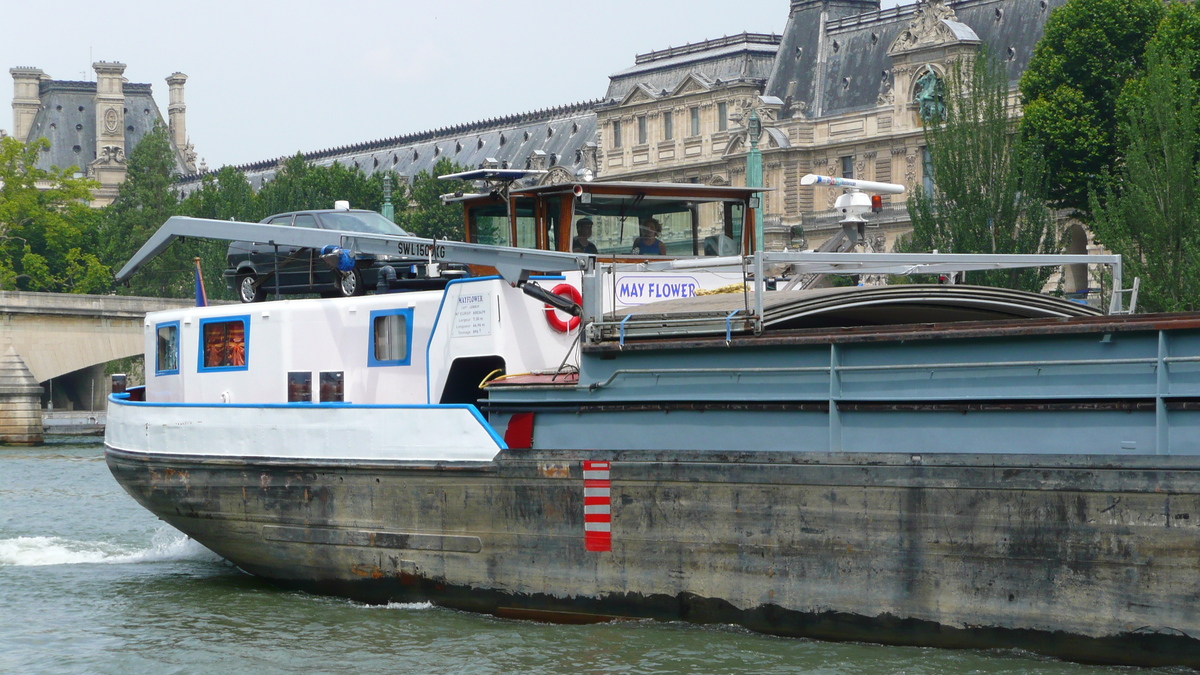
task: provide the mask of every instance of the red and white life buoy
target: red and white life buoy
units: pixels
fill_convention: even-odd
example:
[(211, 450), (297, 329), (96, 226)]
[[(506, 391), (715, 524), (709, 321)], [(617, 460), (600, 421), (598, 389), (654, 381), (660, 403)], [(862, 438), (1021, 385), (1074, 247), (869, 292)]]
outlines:
[[(551, 328), (562, 333), (567, 333), (577, 328), (581, 322), (581, 318), (577, 316), (570, 316), (566, 321), (560, 318), (555, 308), (549, 304), (544, 304), (547, 321)], [(567, 298), (578, 305), (582, 305), (582, 297), (580, 291), (570, 284), (563, 283), (556, 286), (550, 291), (554, 294)]]

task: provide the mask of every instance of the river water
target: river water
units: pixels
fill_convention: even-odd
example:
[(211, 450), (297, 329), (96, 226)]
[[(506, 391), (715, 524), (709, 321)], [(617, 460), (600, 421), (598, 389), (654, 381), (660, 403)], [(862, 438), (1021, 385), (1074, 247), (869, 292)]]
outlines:
[(1169, 673), (1184, 670), (1107, 668), (1071, 664), (1014, 651), (955, 651), (774, 638), (731, 627), (694, 626), (680, 623), (628, 622), (587, 626), (563, 626), (497, 619), (420, 604), (377, 607), (282, 590), (242, 573), (142, 509), (111, 479), (99, 439), (60, 438), (34, 449), (0, 448), (0, 673), (395, 673), (631, 673), (992, 674)]

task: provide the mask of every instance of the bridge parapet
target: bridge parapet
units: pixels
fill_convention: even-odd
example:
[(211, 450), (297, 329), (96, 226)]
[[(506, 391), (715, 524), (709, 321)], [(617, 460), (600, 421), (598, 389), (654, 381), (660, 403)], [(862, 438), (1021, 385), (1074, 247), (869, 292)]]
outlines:
[(150, 312), (191, 306), (195, 303), (192, 299), (155, 298), (137, 296), (97, 295), (11, 291), (0, 291), (0, 313), (13, 313), (46, 315), (85, 316), (140, 319)]

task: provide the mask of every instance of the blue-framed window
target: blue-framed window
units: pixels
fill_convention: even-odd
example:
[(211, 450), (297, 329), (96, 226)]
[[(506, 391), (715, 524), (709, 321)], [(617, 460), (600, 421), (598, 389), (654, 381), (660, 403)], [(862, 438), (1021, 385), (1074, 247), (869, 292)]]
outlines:
[(375, 310), (370, 313), (368, 360), (368, 367), (399, 366), (411, 365), (413, 308), (399, 309)]
[(174, 321), (156, 324), (156, 362), (155, 372), (156, 376), (179, 374), (180, 350), (180, 321)]
[(199, 324), (199, 347), (198, 372), (217, 372), (247, 370), (249, 358), (250, 315), (200, 319)]

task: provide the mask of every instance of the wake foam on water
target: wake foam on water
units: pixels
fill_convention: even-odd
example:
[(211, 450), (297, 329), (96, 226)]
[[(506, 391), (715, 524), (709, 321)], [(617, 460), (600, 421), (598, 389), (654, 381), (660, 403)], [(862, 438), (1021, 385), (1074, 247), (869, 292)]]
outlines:
[(378, 608), (393, 610), (425, 610), (434, 608), (432, 602), (416, 602), (412, 603), (394, 602), (389, 602), (388, 604), (377, 606)]
[(164, 526), (155, 533), (148, 547), (139, 549), (103, 541), (78, 541), (55, 536), (43, 537), (19, 537), (0, 540), (0, 566), (38, 566), (84, 564), (120, 564), (186, 560), (217, 560), (221, 559), (198, 543), (170, 527)]

